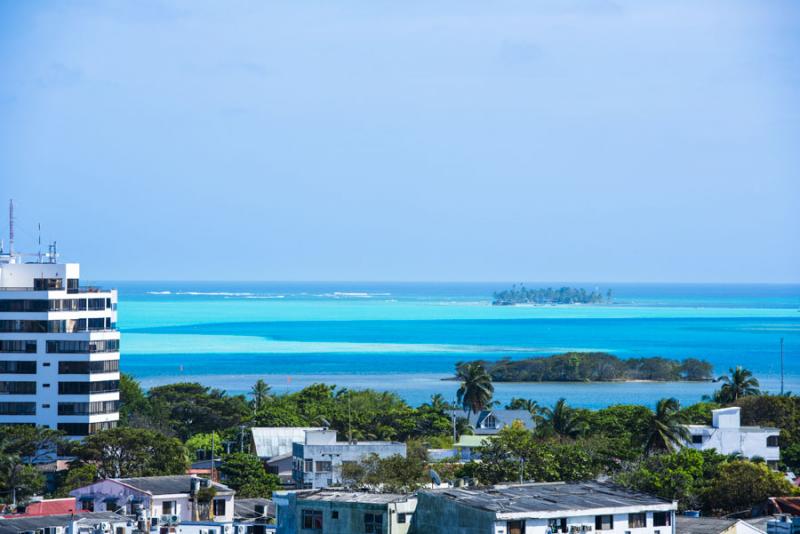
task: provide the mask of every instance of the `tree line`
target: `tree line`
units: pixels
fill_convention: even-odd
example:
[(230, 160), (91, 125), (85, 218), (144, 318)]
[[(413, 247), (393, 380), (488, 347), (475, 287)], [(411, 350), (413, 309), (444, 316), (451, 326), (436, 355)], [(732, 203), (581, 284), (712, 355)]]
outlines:
[(510, 289), (494, 292), (492, 301), (492, 305), (505, 305), (528, 304), (544, 305), (549, 304), (589, 304), (610, 303), (612, 299), (612, 293), (610, 289), (604, 294), (598, 290), (587, 291), (586, 289), (572, 287), (527, 289), (522, 283), (518, 287), (515, 283)]
[(506, 358), (495, 361), (460, 362), (456, 364), (456, 371), (471, 363), (477, 363), (486, 368), (494, 382), (540, 382), (545, 381), (568, 382), (592, 382), (634, 380), (677, 381), (703, 381), (712, 379), (713, 367), (709, 362), (695, 358), (687, 358), (681, 361), (659, 357), (633, 358), (623, 359), (611, 354), (600, 352), (571, 352), (549, 356), (519, 359), (513, 360)]

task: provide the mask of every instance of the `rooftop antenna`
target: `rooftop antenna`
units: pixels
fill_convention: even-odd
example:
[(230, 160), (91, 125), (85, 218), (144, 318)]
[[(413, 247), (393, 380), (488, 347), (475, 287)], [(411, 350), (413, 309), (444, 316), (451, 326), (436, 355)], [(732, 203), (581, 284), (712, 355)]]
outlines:
[(782, 396), (784, 393), (784, 338), (781, 336), (780, 341), (781, 375), (781, 385), (780, 390)]
[(348, 439), (351, 444), (353, 443), (352, 434), (352, 428), (351, 405), (351, 390), (348, 389)]
[(42, 263), (42, 259), (41, 240), (41, 224), (37, 222), (38, 234), (38, 263)]
[(9, 253), (12, 257), (14, 253), (14, 210), (13, 199), (10, 199), (9, 204)]

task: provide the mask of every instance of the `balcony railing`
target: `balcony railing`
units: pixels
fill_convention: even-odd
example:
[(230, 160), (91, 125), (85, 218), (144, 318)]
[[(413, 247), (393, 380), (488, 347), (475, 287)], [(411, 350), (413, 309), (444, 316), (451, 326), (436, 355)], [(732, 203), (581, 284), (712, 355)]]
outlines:
[(105, 289), (98, 286), (85, 286), (77, 288), (36, 288), (32, 286), (0, 286), (0, 291), (35, 291), (39, 292), (56, 291), (65, 291), (69, 294), (88, 293), (108, 292), (112, 290), (108, 289)]

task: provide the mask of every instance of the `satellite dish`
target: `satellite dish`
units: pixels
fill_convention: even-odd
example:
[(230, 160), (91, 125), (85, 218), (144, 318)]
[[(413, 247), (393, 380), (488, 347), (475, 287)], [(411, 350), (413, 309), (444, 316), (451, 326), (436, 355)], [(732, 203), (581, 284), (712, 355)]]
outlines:
[(429, 469), (429, 474), (431, 478), (433, 484), (437, 485), (441, 485), (442, 484), (441, 479), (439, 475), (434, 469)]

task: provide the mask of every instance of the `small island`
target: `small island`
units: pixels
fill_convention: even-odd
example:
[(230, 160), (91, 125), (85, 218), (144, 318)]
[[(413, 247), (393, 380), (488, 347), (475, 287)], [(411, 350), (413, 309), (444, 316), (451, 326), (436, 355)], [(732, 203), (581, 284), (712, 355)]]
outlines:
[[(708, 381), (713, 379), (713, 366), (706, 361), (694, 358), (688, 358), (681, 361), (658, 357), (636, 358), (623, 359), (611, 354), (600, 352), (571, 352), (545, 357), (538, 357), (515, 360), (505, 359), (494, 361), (478, 361), (487, 371), (495, 382), (601, 382), (626, 381)], [(455, 365), (457, 370), (462, 367), (474, 362), (460, 362)]]
[(515, 283), (511, 289), (500, 291), (493, 294), (492, 304), (498, 306), (504, 306), (524, 304), (543, 305), (566, 304), (593, 304), (610, 303), (612, 299), (612, 290), (608, 290), (604, 293), (596, 289), (589, 291), (583, 288), (568, 287), (527, 289), (522, 283), (518, 287)]

